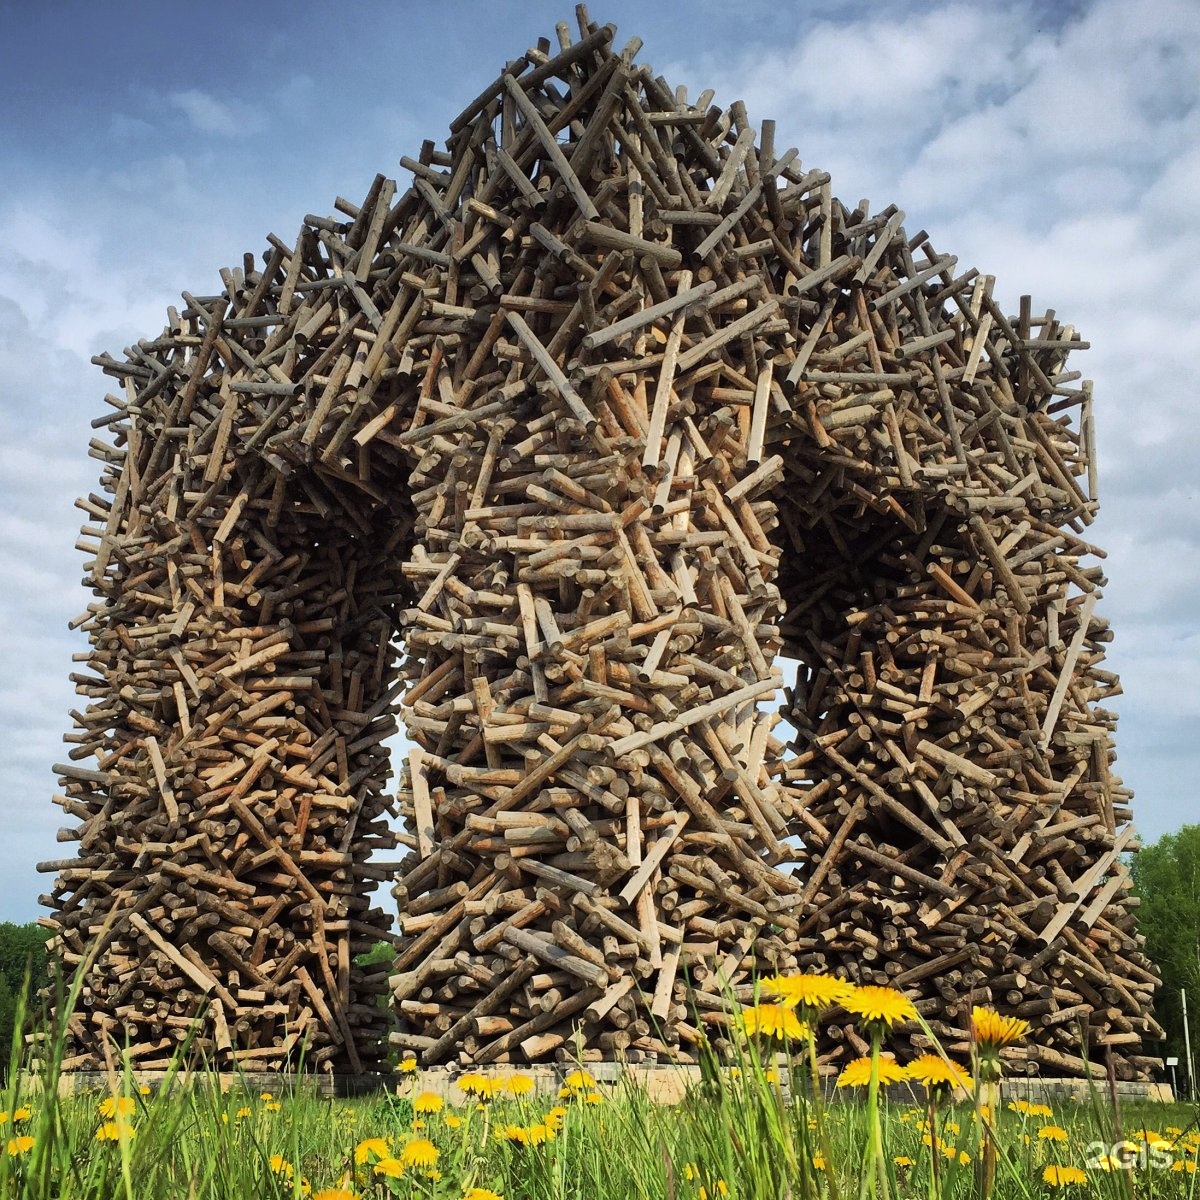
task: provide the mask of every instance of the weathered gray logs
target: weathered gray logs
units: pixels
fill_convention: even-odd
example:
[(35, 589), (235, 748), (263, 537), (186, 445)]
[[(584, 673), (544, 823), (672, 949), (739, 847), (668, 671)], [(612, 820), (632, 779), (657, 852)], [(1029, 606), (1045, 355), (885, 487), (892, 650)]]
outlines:
[[(398, 841), (401, 935), (389, 985), (399, 1022), (392, 1041), (433, 1061), (484, 1062), (574, 1054), (688, 1058), (704, 1028), (721, 1043), (723, 987), (748, 990), (755, 973), (804, 967), (904, 986), (952, 1042), (977, 1001), (1033, 1018), (1045, 1063), (1079, 1055), (1074, 1018), (1086, 1016), (1091, 1054), (1140, 1075), (1155, 978), (1138, 942), (1121, 850), (1133, 848), (1128, 792), (1112, 772), (1115, 678), (1100, 667), (1110, 631), (1096, 608), (1102, 578), (1085, 531), (1096, 511), (1090, 389), (1065, 364), (1080, 338), (1052, 313), (1004, 315), (985, 277), (905, 232), (902, 212), (843, 206), (826, 174), (774, 149), (773, 123), (752, 130), (743, 107), (692, 106), (580, 13), (580, 40), (530, 49), (456, 119), (443, 151), (426, 142), (403, 191), (381, 175), (365, 197), (223, 274), (221, 292), (185, 298), (160, 336), (97, 362), (122, 384), (92, 451), (105, 464), (100, 491), (80, 501), (93, 602), (78, 621), (92, 639), (60, 804), (80, 822), (48, 903), (65, 965), (95, 951), (73, 1028), (78, 1064), (95, 1065), (106, 1032), (127, 1034), (145, 1065), (162, 1057), (206, 998), (201, 1046), (220, 1057), (271, 1065), (305, 1041), (312, 1061), (358, 1070), (378, 1060), (383, 980), (353, 962), (388, 926), (366, 893), (391, 871), (368, 854)], [(386, 746), (398, 710), (411, 742), (397, 797), (404, 831), (389, 831)], [(857, 1053), (854, 1032), (833, 1019), (836, 1052)], [(779, 655), (800, 661), (796, 685), (785, 687)]]

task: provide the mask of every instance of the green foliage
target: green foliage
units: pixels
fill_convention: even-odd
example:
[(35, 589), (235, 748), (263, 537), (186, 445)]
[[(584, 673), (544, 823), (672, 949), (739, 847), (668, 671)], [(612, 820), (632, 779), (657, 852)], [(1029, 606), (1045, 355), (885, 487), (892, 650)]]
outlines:
[(49, 985), (49, 965), (44, 946), (51, 932), (35, 923), (20, 925), (0, 921), (0, 1079), (4, 1076), (10, 1056), (17, 1002), (25, 983), (27, 970), (30, 978), (29, 997), (36, 997), (38, 991)]
[(1156, 1014), (1167, 1033), (1166, 1054), (1185, 1056), (1180, 991), (1186, 989), (1194, 1052), (1200, 1032), (1200, 825), (1188, 825), (1142, 849), (1133, 859), (1132, 872), (1141, 905), (1138, 911), (1139, 930), (1146, 938), (1145, 951), (1162, 973), (1162, 986), (1156, 999)]
[(355, 960), (358, 965), (363, 967), (393, 962), (396, 955), (395, 948), (390, 941), (380, 940), (375, 943), (369, 951), (357, 956)]

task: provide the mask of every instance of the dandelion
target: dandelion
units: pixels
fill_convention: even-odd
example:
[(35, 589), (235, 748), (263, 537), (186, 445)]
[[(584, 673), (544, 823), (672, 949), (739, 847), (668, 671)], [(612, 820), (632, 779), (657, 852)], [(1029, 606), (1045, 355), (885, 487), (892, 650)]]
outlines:
[(1030, 1029), (1029, 1022), (1019, 1018), (1003, 1016), (990, 1008), (975, 1006), (972, 1010), (972, 1032), (975, 1039), (982, 1049), (987, 1048), (994, 1051), (1014, 1043), (1024, 1036)]
[(905, 1068), (906, 1078), (922, 1083), (931, 1091), (947, 1092), (954, 1088), (961, 1088), (970, 1092), (973, 1088), (973, 1082), (966, 1069), (935, 1054), (923, 1054), (909, 1063)]
[(269, 1156), (268, 1163), (269, 1168), (273, 1173), (290, 1180), (294, 1177), (294, 1168), (292, 1164), (286, 1160), (282, 1154), (277, 1153)]
[(869, 1025), (876, 1024), (890, 1028), (893, 1024), (916, 1018), (916, 1011), (911, 1000), (899, 990), (886, 986), (868, 985), (856, 987), (841, 1004), (846, 1010), (859, 1016)]
[(439, 1156), (439, 1152), (436, 1146), (428, 1138), (417, 1138), (410, 1141), (404, 1148), (401, 1154), (401, 1160), (405, 1166), (421, 1168), (426, 1168), (435, 1166)]
[(1087, 1183), (1087, 1177), (1086, 1172), (1077, 1167), (1068, 1165), (1062, 1166), (1050, 1164), (1044, 1168), (1042, 1177), (1044, 1182), (1052, 1186), (1057, 1187)]
[(135, 1135), (135, 1129), (126, 1120), (110, 1120), (101, 1124), (95, 1135), (95, 1141), (109, 1141), (118, 1142), (124, 1140), (131, 1140)]
[(277, 1101), (266, 1102), (264, 1106), (265, 1111), (272, 1112), (279, 1112), (281, 1109), (281, 1103)]
[(431, 1114), (441, 1111), (444, 1106), (444, 1101), (442, 1097), (432, 1091), (426, 1091), (417, 1095), (413, 1101), (413, 1108), (416, 1113)]
[(1027, 1104), (1026, 1110), (1027, 1115), (1035, 1117), (1049, 1118), (1053, 1116), (1053, 1111), (1049, 1105), (1042, 1103)]
[(894, 1156), (894, 1164), (904, 1168), (913, 1167), (913, 1158), (904, 1155)]
[(1048, 1125), (1042, 1127), (1038, 1130), (1037, 1137), (1042, 1140), (1064, 1142), (1068, 1140), (1068, 1134), (1066, 1130), (1059, 1126), (1055, 1125)]
[(401, 1060), (398, 1066), (399, 1071), (404, 1074), (413, 1074), (419, 1069), (417, 1059), (412, 1056), (407, 1056)]
[(463, 1195), (462, 1200), (504, 1200), (503, 1196), (489, 1189), (477, 1187), (471, 1187)]
[(241, 1120), (250, 1117), (252, 1114), (252, 1109), (244, 1105), (235, 1112), (235, 1119)]
[(331, 1189), (323, 1189), (322, 1191), (312, 1194), (311, 1200), (358, 1200), (357, 1194), (348, 1189), (339, 1186)]
[(809, 1027), (797, 1017), (792, 1008), (777, 1004), (762, 1004), (743, 1009), (741, 1016), (745, 1032), (748, 1037), (760, 1036), (766, 1038), (778, 1038), (797, 1041), (804, 1040), (810, 1036)]
[(496, 1089), (495, 1082), (478, 1072), (467, 1072), (459, 1078), (457, 1085), (461, 1091), (480, 1100), (490, 1099), (495, 1093)]
[(841, 1004), (855, 989), (855, 985), (827, 974), (813, 973), (769, 977), (761, 982), (762, 995), (777, 999), (781, 1003), (794, 1008), (800, 1008), (804, 1016), (809, 1019), (818, 1012), (835, 1004)]
[(98, 1109), (100, 1116), (107, 1119), (123, 1117), (132, 1115), (136, 1109), (136, 1103), (132, 1097), (123, 1096), (119, 1097), (109, 1096), (100, 1102)]
[(500, 1135), (501, 1139), (520, 1145), (527, 1145), (529, 1140), (528, 1132), (525, 1127), (511, 1124), (504, 1129)]
[(547, 1141), (552, 1140), (556, 1137), (556, 1132), (552, 1127), (543, 1122), (532, 1125), (528, 1127), (529, 1140), (530, 1145), (540, 1145)]
[(564, 1079), (564, 1086), (569, 1089), (581, 1091), (595, 1087), (596, 1081), (586, 1070), (576, 1069), (568, 1073)]
[(599, 1105), (603, 1103), (603, 1097), (598, 1091), (592, 1090), (587, 1093), (584, 1098), (585, 1105)]
[(508, 1094), (514, 1097), (525, 1095), (533, 1091), (535, 1085), (532, 1077), (521, 1072), (510, 1076), (503, 1081), (503, 1090)]
[[(857, 1059), (848, 1064), (838, 1076), (837, 1087), (866, 1086), (870, 1083), (872, 1071), (872, 1057), (866, 1056)], [(878, 1061), (878, 1079), (881, 1086), (906, 1079), (906, 1069), (902, 1067), (891, 1056), (881, 1056)]]
[(376, 1162), (372, 1169), (376, 1176), (399, 1179), (405, 1171), (405, 1166), (402, 1161), (389, 1157)]
[(379, 1160), (391, 1157), (391, 1145), (388, 1139), (381, 1137), (374, 1137), (361, 1140), (356, 1147), (354, 1156), (356, 1164), (361, 1165), (367, 1163), (370, 1159)]
[(12, 1119), (14, 1123), (18, 1122), (27, 1121), (32, 1117), (32, 1109), (28, 1105), (19, 1107), (12, 1112)]
[(444, 1118), (447, 1128), (456, 1129), (460, 1127), (462, 1123), (462, 1119), (456, 1114), (450, 1113)]
[(6, 1142), (6, 1153), (10, 1156), (16, 1157), (27, 1153), (32, 1150), (35, 1144), (34, 1137), (27, 1135), (20, 1135), (10, 1139)]
[(1123, 1164), (1119, 1161), (1108, 1155), (1104, 1155), (1097, 1159), (1095, 1163), (1096, 1168), (1108, 1172), (1122, 1168)]
[(1184, 1160), (1180, 1159), (1172, 1162), (1170, 1169), (1175, 1172), (1185, 1172), (1189, 1174), (1196, 1174), (1198, 1169), (1195, 1161), (1191, 1160)]

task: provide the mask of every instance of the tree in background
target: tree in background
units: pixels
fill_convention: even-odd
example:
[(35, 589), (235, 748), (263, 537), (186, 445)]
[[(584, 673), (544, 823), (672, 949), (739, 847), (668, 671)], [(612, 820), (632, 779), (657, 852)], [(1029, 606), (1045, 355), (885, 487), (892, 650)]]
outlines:
[(30, 1008), (35, 1008), (37, 992), (49, 985), (49, 972), (45, 944), (51, 932), (35, 923), (20, 925), (0, 921), (0, 1078), (5, 1074), (9, 1062), (17, 1003), (28, 972), (30, 976)]
[(1132, 872), (1136, 891), (1141, 900), (1138, 916), (1139, 931), (1146, 937), (1145, 951), (1162, 973), (1162, 984), (1156, 998), (1156, 1016), (1168, 1035), (1164, 1054), (1185, 1058), (1181, 991), (1186, 991), (1194, 1059), (1200, 1030), (1200, 825), (1188, 825), (1144, 848), (1133, 857)]

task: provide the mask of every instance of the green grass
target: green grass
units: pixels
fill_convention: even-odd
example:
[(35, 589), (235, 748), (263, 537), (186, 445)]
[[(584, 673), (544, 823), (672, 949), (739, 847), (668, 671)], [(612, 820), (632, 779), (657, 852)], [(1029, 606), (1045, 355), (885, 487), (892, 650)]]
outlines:
[[(463, 1097), (436, 1113), (415, 1115), (411, 1099), (423, 1089), (419, 1075), (404, 1085), (407, 1094), (329, 1102), (308, 1091), (268, 1098), (241, 1086), (223, 1094), (210, 1075), (143, 1095), (128, 1076), (112, 1081), (131, 1112), (121, 1126), (133, 1135), (97, 1141), (106, 1119), (100, 1107), (111, 1091), (64, 1098), (35, 1093), (15, 1080), (2, 1110), (10, 1115), (0, 1131), (0, 1198), (173, 1198), (294, 1197), (342, 1186), (358, 1196), (462, 1198), (472, 1187), (488, 1188), (508, 1200), (648, 1197), (687, 1200), (725, 1196), (755, 1200), (827, 1196), (830, 1179), (812, 1163), (818, 1155), (811, 1109), (800, 1087), (791, 1099), (753, 1067), (738, 1077), (698, 1086), (679, 1107), (656, 1106), (635, 1088), (617, 1087), (592, 1104), (587, 1086), (561, 1102), (554, 1097), (498, 1098), (479, 1104)], [(1088, 1143), (1110, 1144), (1111, 1134), (1087, 1104), (1056, 1104), (1053, 1119), (1005, 1111), (1000, 1122), (1001, 1162), (994, 1196), (1015, 1198), (1058, 1194), (1179, 1198), (1196, 1196), (1198, 1176), (1169, 1165), (1196, 1160), (1186, 1149), (1187, 1135), (1196, 1130), (1196, 1115), (1183, 1105), (1127, 1107), (1125, 1133), (1140, 1145), (1135, 1129), (1143, 1126), (1177, 1143), (1156, 1167), (1145, 1150), (1145, 1164), (1114, 1172), (1088, 1171), (1088, 1184), (1055, 1190), (1041, 1180), (1048, 1162), (1085, 1166)], [(921, 1143), (922, 1106), (915, 1102), (885, 1104), (883, 1122), (889, 1193), (899, 1198), (931, 1196), (930, 1148)], [(943, 1200), (977, 1195), (978, 1138), (970, 1105), (944, 1110), (939, 1123), (955, 1156), (942, 1158), (939, 1191)], [(857, 1196), (867, 1124), (862, 1103), (833, 1103), (828, 1114), (834, 1182), (842, 1197)], [(400, 1160), (415, 1137), (428, 1138), (437, 1149), (438, 1180), (411, 1166), (397, 1180), (373, 1173), (377, 1155), (355, 1150), (368, 1139), (386, 1138), (390, 1155)], [(555, 1104), (563, 1108), (553, 1137), (534, 1145), (512, 1141), (515, 1131), (542, 1127)], [(1052, 1123), (1068, 1132), (1065, 1143), (1038, 1138), (1038, 1130)], [(292, 1166), (292, 1174), (272, 1169), (273, 1154)], [(7, 1143), (17, 1137), (33, 1138), (28, 1151)]]
[[(456, 1090), (440, 1112), (415, 1112), (414, 1100), (427, 1090), (420, 1073), (404, 1079), (399, 1094), (383, 1093), (352, 1101), (320, 1099), (310, 1086), (267, 1098), (245, 1081), (223, 1093), (214, 1074), (171, 1075), (152, 1091), (139, 1088), (130, 1072), (115, 1071), (99, 1092), (60, 1098), (56, 1092), (62, 1040), (52, 1034), (35, 1044), (38, 1065), (14, 1055), (0, 1107), (0, 1200), (223, 1200), (311, 1196), (412, 1197), (460, 1200), (476, 1187), (509, 1200), (623, 1200), (635, 1197), (650, 1200), (860, 1200), (966, 1200), (987, 1195), (980, 1164), (981, 1127), (973, 1105), (943, 1106), (937, 1116), (940, 1142), (935, 1176), (922, 1088), (903, 1101), (881, 1101), (882, 1173), (871, 1179), (867, 1169), (868, 1107), (858, 1089), (839, 1089), (836, 1101), (823, 1108), (814, 1100), (802, 1052), (781, 1080), (752, 1044), (745, 1044), (733, 1069), (706, 1062), (703, 1077), (676, 1107), (656, 1105), (631, 1084), (607, 1088), (582, 1080), (564, 1096), (511, 1096), (502, 1084), (483, 1101)], [(1119, 1141), (1114, 1114), (1100, 1095), (1085, 1103), (1058, 1102), (1049, 1115), (1003, 1106), (994, 1116), (999, 1150), (992, 1200), (1029, 1200), (1061, 1195), (1116, 1200), (1200, 1200), (1200, 1173), (1193, 1171), (1200, 1139), (1197, 1111), (1182, 1105), (1124, 1104), (1120, 1118), (1130, 1166), (1105, 1172), (1094, 1164)], [(1057, 1187), (1043, 1178), (1049, 1165), (1081, 1168), (1086, 1181)], [(431, 1169), (416, 1161), (426, 1139), (437, 1155)], [(381, 1160), (405, 1165), (397, 1178), (377, 1171)], [(822, 1152), (818, 1118), (825, 1113), (827, 1148)], [(1049, 1126), (1063, 1130), (1062, 1141), (1042, 1134)], [(494, 1084), (512, 1073), (498, 1070), (487, 1075)]]

